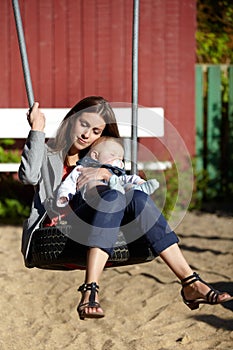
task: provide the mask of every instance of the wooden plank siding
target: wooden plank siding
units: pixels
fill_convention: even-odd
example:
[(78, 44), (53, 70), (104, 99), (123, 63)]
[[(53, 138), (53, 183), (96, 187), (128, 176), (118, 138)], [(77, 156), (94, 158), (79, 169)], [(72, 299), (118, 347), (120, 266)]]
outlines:
[[(63, 108), (70, 107), (85, 96), (93, 94), (102, 95), (112, 102), (131, 102), (132, 88), (131, 84), (132, 66), (132, 28), (133, 0), (19, 0), (24, 29), (35, 99), (40, 101), (41, 106), (47, 108)], [(194, 69), (195, 57), (196, 0), (140, 0), (139, 68), (139, 104), (146, 107), (163, 107), (165, 116), (177, 129), (192, 156), (195, 152), (195, 99), (194, 95), (195, 83)], [(0, 63), (0, 108), (25, 108), (27, 103), (12, 7), (10, 0), (0, 0), (1, 7), (0, 16), (1, 29), (0, 34), (0, 48), (1, 52)], [(160, 140), (141, 139), (140, 142), (157, 155), (164, 152)], [(164, 143), (171, 147), (176, 145), (165, 129)]]
[(233, 137), (233, 109), (232, 105), (233, 97), (233, 65), (212, 65), (204, 64), (202, 65), (196, 65), (196, 157), (196, 169), (198, 177), (203, 179), (208, 185), (202, 192), (203, 198), (212, 198), (215, 196), (221, 197), (228, 196), (232, 189), (233, 177), (233, 157), (232, 153)]

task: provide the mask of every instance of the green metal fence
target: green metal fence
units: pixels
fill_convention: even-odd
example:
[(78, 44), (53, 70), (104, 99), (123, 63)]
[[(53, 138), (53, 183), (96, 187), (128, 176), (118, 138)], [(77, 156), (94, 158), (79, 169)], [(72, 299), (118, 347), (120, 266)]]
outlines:
[(233, 193), (233, 65), (196, 65), (196, 167), (197, 173), (202, 174), (207, 180), (207, 187), (204, 192), (204, 196), (211, 197), (226, 196)]

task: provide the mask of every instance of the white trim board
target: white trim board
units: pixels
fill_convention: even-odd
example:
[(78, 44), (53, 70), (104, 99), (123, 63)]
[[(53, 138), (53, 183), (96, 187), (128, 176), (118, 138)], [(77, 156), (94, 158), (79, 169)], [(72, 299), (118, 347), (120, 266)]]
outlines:
[[(26, 138), (30, 129), (27, 120), (26, 114), (28, 110), (20, 108), (0, 108), (0, 138), (11, 138), (18, 139)], [(138, 107), (138, 137), (160, 137), (164, 136), (164, 112), (163, 108), (144, 108)], [(46, 117), (46, 123), (45, 132), (47, 138), (54, 137), (54, 134), (63, 118), (69, 110), (69, 108), (41, 108)], [(127, 108), (113, 108), (115, 113), (119, 128), (121, 137), (130, 137), (131, 133), (131, 108), (125, 107)]]
[[(159, 161), (155, 162), (148, 162), (144, 163), (142, 162), (138, 162), (138, 170), (155, 170), (162, 171), (168, 169), (172, 167), (172, 163), (169, 161)], [(19, 163), (0, 163), (0, 172), (6, 172), (17, 173), (20, 165)], [(131, 166), (130, 162), (126, 162), (125, 164), (125, 168), (126, 170), (130, 170), (131, 168)]]

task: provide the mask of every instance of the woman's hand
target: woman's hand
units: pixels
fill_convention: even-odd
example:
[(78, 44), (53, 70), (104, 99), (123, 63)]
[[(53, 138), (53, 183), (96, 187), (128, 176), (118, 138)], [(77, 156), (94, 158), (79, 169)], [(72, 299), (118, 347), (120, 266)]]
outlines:
[(35, 102), (32, 107), (31, 111), (28, 112), (27, 116), (28, 122), (31, 127), (32, 130), (40, 131), (44, 131), (45, 125), (45, 118), (44, 114), (40, 111), (38, 102)]
[(77, 183), (77, 190), (78, 190), (86, 184), (91, 181), (105, 180), (108, 182), (112, 174), (111, 172), (104, 168), (94, 168), (88, 167), (90, 168), (80, 168), (79, 170), (81, 174), (80, 175), (78, 178)]

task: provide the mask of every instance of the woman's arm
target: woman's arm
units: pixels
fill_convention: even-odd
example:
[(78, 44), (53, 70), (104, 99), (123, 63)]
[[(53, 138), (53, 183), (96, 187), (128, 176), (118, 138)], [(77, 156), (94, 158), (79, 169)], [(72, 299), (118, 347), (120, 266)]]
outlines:
[(108, 170), (104, 168), (94, 168), (88, 167), (90, 168), (84, 168), (80, 169), (80, 175), (77, 181), (77, 189), (81, 189), (81, 187), (85, 185), (89, 182), (92, 181), (105, 180), (108, 182), (110, 178), (113, 174)]
[(32, 110), (27, 117), (29, 124), (31, 128), (22, 153), (21, 162), (18, 173), (20, 181), (21, 181), (25, 184), (37, 185), (40, 177), (41, 168), (44, 156), (45, 144), (45, 135), (44, 131), (45, 123), (45, 118), (43, 113), (39, 109), (39, 103), (36, 102), (33, 106)]

